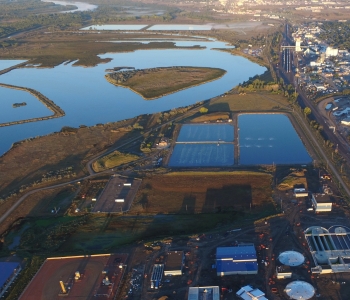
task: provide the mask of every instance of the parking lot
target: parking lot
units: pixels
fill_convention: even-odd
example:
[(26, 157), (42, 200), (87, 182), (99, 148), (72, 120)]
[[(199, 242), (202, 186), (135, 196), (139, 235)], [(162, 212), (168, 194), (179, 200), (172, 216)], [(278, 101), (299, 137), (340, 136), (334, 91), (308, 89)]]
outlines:
[(95, 206), (94, 204), (93, 212), (107, 212), (105, 213), (125, 212), (129, 210), (132, 203), (139, 187), (141, 183), (141, 180), (132, 178), (127, 178), (116, 176), (111, 178), (98, 199), (97, 200)]

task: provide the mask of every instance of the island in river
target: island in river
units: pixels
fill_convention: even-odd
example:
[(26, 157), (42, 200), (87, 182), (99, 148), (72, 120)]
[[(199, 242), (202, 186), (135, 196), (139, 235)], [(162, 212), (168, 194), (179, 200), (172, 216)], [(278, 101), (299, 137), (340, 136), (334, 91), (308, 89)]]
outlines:
[(149, 100), (154, 99), (194, 86), (218, 79), (223, 76), (226, 72), (225, 70), (217, 68), (197, 67), (163, 67), (161, 68), (155, 68), (135, 70), (130, 70), (122, 71), (106, 74), (105, 78), (111, 83), (118, 86), (126, 87), (139, 94), (145, 99)]

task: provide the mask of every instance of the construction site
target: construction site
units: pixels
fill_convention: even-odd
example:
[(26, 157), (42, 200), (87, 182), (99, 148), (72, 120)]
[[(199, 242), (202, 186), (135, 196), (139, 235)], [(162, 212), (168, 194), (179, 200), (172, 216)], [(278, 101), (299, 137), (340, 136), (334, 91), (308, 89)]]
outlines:
[(46, 260), (32, 280), (23, 292), (19, 299), (36, 299), (79, 299), (115, 299), (126, 267), (126, 263), (128, 256), (127, 254), (103, 254), (99, 255), (80, 256), (62, 257), (55, 257), (46, 259)]

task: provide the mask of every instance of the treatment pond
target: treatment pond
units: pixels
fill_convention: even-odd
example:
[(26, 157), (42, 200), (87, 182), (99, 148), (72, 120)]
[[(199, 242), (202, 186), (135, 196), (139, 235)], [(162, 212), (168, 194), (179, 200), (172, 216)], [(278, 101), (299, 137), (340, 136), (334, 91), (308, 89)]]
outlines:
[[(236, 165), (261, 165), (284, 164), (292, 165), (297, 164), (307, 164), (313, 161), (311, 158), (297, 133), (286, 115), (282, 114), (244, 114), (238, 116), (238, 124), (187, 124), (182, 126), (175, 146), (169, 162), (169, 167), (228, 167)], [(238, 136), (234, 138), (234, 125), (238, 128)]]

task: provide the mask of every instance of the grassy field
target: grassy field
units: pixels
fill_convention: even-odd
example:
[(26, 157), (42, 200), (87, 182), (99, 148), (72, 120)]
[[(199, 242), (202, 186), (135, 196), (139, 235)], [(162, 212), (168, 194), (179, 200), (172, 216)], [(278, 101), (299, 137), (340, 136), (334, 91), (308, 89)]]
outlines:
[(278, 189), (283, 191), (292, 189), (296, 187), (303, 187), (307, 189), (308, 188), (306, 176), (305, 178), (305, 172), (303, 171), (293, 171), (282, 179), (280, 183), (278, 185)]
[(212, 172), (176, 172), (163, 175), (157, 175), (144, 179), (134, 202), (133, 210), (141, 209), (145, 212), (150, 213), (209, 213), (221, 211), (231, 211), (249, 209), (250, 205), (255, 209), (271, 202), (271, 176), (266, 174), (254, 172), (222, 172), (218, 173)]
[(286, 97), (280, 94), (275, 94), (267, 92), (251, 92), (253, 93), (240, 94), (229, 94), (223, 97), (218, 100), (212, 101), (208, 107), (209, 112), (216, 112), (221, 111), (225, 112), (234, 111), (269, 111), (283, 108), (289, 104)]
[(230, 118), (230, 114), (225, 112), (218, 112), (214, 113), (211, 113), (202, 115), (191, 120), (192, 123), (200, 123), (213, 121), (220, 120), (227, 120)]
[(146, 99), (154, 99), (168, 94), (213, 80), (217, 79), (224, 75), (226, 71), (221, 69), (215, 68), (187, 67), (171, 67), (169, 68), (162, 68), (138, 70), (135, 75), (123, 82), (117, 82), (110, 74), (106, 75), (108, 81), (114, 84), (129, 88)]
[(131, 154), (126, 153), (122, 153), (118, 151), (114, 151), (114, 152), (103, 157), (94, 162), (92, 166), (95, 172), (100, 172), (107, 169), (113, 168), (117, 166), (137, 160), (139, 156)]

